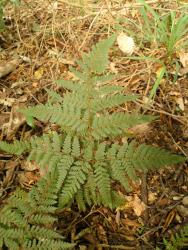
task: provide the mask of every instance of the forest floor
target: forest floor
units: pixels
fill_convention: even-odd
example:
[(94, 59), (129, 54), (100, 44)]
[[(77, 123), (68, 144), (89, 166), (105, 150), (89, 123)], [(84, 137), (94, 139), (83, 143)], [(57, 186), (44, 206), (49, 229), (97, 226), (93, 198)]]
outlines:
[[(183, 35), (175, 45), (169, 57), (164, 43), (160, 41), (161, 32), (157, 27), (152, 12), (146, 11), (149, 22), (145, 22), (141, 12), (142, 5), (139, 1), (109, 0), (90, 1), (86, 0), (79, 1), (23, 0), (17, 8), (8, 5), (5, 12), (5, 30), (0, 33), (0, 76), (0, 139), (11, 142), (15, 139), (24, 139), (49, 130), (49, 125), (37, 121), (35, 128), (30, 127), (23, 116), (17, 112), (18, 108), (46, 102), (47, 98), (46, 88), (55, 88), (55, 80), (64, 78), (69, 79), (75, 78), (69, 70), (69, 66), (73, 66), (82, 53), (90, 50), (91, 46), (101, 39), (115, 32), (123, 32), (130, 36), (134, 39), (136, 47), (130, 58), (121, 51), (116, 43), (110, 53), (110, 60), (109, 71), (117, 75), (116, 83), (125, 87), (127, 93), (135, 93), (140, 95), (139, 101), (126, 107), (127, 111), (135, 110), (140, 113), (157, 115), (158, 119), (150, 124), (133, 128), (132, 133), (138, 141), (159, 146), (178, 154), (188, 155), (188, 44), (183, 43), (188, 40), (188, 32)], [(59, 222), (56, 226), (65, 236), (68, 241), (78, 242), (77, 249), (157, 249), (164, 249), (163, 237), (169, 239), (188, 222), (188, 166), (184, 163), (176, 166), (171, 166), (158, 171), (152, 171), (141, 177), (141, 182), (133, 184), (133, 192), (125, 194), (126, 203), (124, 207), (115, 211), (102, 207), (92, 207), (86, 212), (80, 213), (76, 206), (59, 215)], [(2, 204), (6, 201), (7, 197), (19, 186), (28, 190), (38, 181), (38, 168), (26, 162), (23, 157), (16, 157), (0, 151), (0, 192)], [(184, 13), (188, 14), (188, 4), (184, 1), (159, 1), (146, 1), (155, 12), (162, 17), (175, 10), (177, 19)], [(165, 64), (166, 74), (160, 78), (162, 69)]]

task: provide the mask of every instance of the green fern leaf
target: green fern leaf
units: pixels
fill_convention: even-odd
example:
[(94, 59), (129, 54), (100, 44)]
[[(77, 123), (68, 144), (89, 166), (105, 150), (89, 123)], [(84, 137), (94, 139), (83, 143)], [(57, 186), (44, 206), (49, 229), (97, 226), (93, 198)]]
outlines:
[[(112, 36), (105, 40), (100, 41), (97, 45), (93, 47), (92, 51), (88, 54), (84, 54), (82, 57), (83, 61), (83, 64), (86, 65), (87, 65), (88, 70), (95, 73), (100, 74), (104, 72), (108, 64), (108, 53), (110, 48), (113, 44), (116, 38), (116, 35), (112, 35)], [(85, 69), (85, 67), (84, 65), (84, 69)]]
[(74, 160), (72, 156), (68, 155), (64, 155), (57, 164), (58, 176), (59, 176), (57, 184), (57, 187), (61, 188), (65, 179), (67, 175), (69, 170), (74, 162)]
[(128, 178), (126, 176), (125, 168), (122, 164), (122, 161), (119, 161), (115, 160), (115, 161), (111, 163), (112, 178), (117, 181), (124, 187), (127, 192), (130, 192), (131, 191), (131, 187), (130, 187)]
[(54, 91), (47, 89), (46, 88), (46, 92), (48, 93), (49, 104), (60, 103), (63, 101), (63, 97), (61, 95)]
[(74, 74), (73, 75), (77, 78), (82, 82), (88, 81), (87, 80), (87, 75), (85, 71), (83, 73), (74, 69), (73, 67), (69, 67), (70, 72)]
[(66, 154), (70, 154), (72, 149), (72, 136), (71, 136), (68, 134), (65, 139), (64, 142), (63, 148), (63, 152)]
[[(117, 75), (111, 74), (106, 74), (104, 75), (98, 75), (100, 76), (96, 75), (91, 78), (91, 79), (94, 85), (98, 85), (96, 86), (100, 87), (100, 89), (104, 87), (101, 87), (101, 84), (104, 83), (114, 80), (116, 77), (117, 79)], [(119, 91), (124, 89), (124, 88), (119, 86), (118, 92)], [(111, 93), (115, 91), (110, 92), (112, 91), (109, 92), (107, 93)], [(115, 87), (114, 85), (113, 87)], [(117, 85), (116, 87), (118, 87)]]
[(76, 198), (77, 203), (79, 208), (79, 210), (84, 211), (86, 211), (86, 203), (85, 205), (83, 190), (79, 189), (81, 190), (78, 190), (78, 191), (75, 198)]
[(76, 137), (73, 138), (72, 149), (72, 153), (71, 151), (72, 156), (77, 157), (81, 156), (80, 155), (80, 146), (79, 139)]
[(68, 249), (72, 248), (75, 244), (69, 244), (63, 241), (63, 237), (57, 232), (53, 229), (54, 220), (55, 222), (57, 219), (55, 214), (57, 199), (57, 195), (59, 190), (56, 184), (58, 177), (56, 169), (52, 172), (48, 172), (48, 174), (38, 182), (37, 186), (33, 187), (29, 193), (24, 192), (18, 189), (8, 200), (7, 204), (1, 209), (0, 218), (0, 245), (2, 248), (5, 246), (9, 249), (42, 249), (45, 247), (44, 249)]
[(63, 185), (63, 187), (59, 202), (60, 206), (64, 207), (67, 203), (71, 200), (81, 187), (82, 183), (83, 185), (84, 183), (87, 178), (87, 176), (83, 168), (83, 163), (81, 162), (75, 162), (74, 164), (76, 165), (72, 166)]
[(133, 101), (137, 99), (137, 97), (135, 96), (127, 96), (120, 94), (116, 95), (110, 96), (105, 96), (99, 100), (95, 100), (95, 102), (93, 102), (93, 104), (92, 108), (93, 112), (98, 112), (106, 110), (104, 109), (109, 109), (120, 105), (128, 101)]
[(10, 144), (3, 141), (0, 141), (0, 149), (9, 153), (17, 155), (20, 155), (26, 151), (29, 151), (30, 149), (30, 143), (26, 141), (19, 141), (15, 140), (13, 144)]
[(78, 90), (81, 85), (79, 83), (69, 80), (60, 79), (55, 81), (56, 82), (58, 86), (65, 88), (63, 89), (67, 89), (73, 91), (74, 91)]
[(115, 137), (123, 134), (127, 132), (127, 129), (137, 125), (140, 124), (144, 123), (149, 122), (155, 119), (155, 117), (147, 116), (143, 115), (125, 114), (121, 112), (122, 113), (116, 113), (104, 115), (102, 115), (93, 119), (93, 136), (97, 139), (101, 139), (107, 137)]
[(164, 244), (166, 248), (164, 249), (169, 250), (176, 250), (181, 248), (184, 247), (183, 249), (188, 246), (188, 225), (185, 225), (180, 231), (180, 232), (175, 234), (170, 241), (168, 241), (165, 239), (163, 239)]
[(112, 203), (111, 190), (110, 177), (105, 165), (103, 167), (102, 164), (97, 164), (97, 162), (94, 166), (94, 171), (96, 183), (99, 193), (101, 197), (102, 202), (106, 207), (106, 205), (110, 207), (111, 208), (113, 207)]
[(104, 143), (100, 143), (98, 146), (97, 151), (96, 149), (95, 159), (98, 161), (105, 160), (105, 158), (106, 144)]
[(136, 148), (135, 149), (133, 145), (133, 149), (134, 153), (132, 152), (131, 154), (132, 162), (135, 168), (138, 168), (144, 170), (153, 168), (158, 168), (179, 163), (185, 161), (186, 158), (182, 156), (180, 156), (173, 154), (170, 152), (160, 148), (154, 147), (143, 144), (141, 145), (140, 145)]
[(119, 92), (122, 92), (124, 88), (122, 86), (107, 85), (99, 87), (99, 90), (98, 90), (100, 97), (104, 97), (102, 96), (112, 94)]

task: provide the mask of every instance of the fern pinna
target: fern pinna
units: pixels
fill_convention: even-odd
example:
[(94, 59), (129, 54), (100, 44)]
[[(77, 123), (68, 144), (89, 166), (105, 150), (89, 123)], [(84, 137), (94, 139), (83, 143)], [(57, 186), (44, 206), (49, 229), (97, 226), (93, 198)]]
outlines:
[(55, 212), (57, 208), (56, 204), (57, 202), (57, 196), (59, 188), (58, 181), (58, 177), (56, 169), (54, 167), (54, 171), (48, 172), (46, 176), (39, 181), (37, 186), (33, 187), (31, 191), (27, 193), (19, 189), (9, 198), (6, 205), (1, 209), (0, 220), (0, 249), (4, 249), (3, 246), (5, 246), (9, 249), (16, 250), (22, 250), (20, 249), (29, 250), (40, 250), (42, 249), (49, 250), (58, 249), (56, 250), (71, 249), (74, 247), (74, 244), (67, 243), (63, 241), (62, 235), (55, 231), (53, 226), (55, 221), (57, 220), (57, 216), (55, 216)]
[(57, 84), (66, 91), (63, 96), (51, 90), (48, 90), (49, 100), (47, 104), (43, 104), (28, 108), (20, 111), (28, 117), (32, 117), (44, 121), (48, 121), (59, 125), (61, 129), (62, 133), (51, 132), (40, 137), (33, 138), (27, 142), (20, 142), (16, 141), (11, 145), (4, 142), (0, 142), (0, 148), (11, 153), (18, 154), (25, 152), (29, 152), (28, 160), (33, 160), (37, 162), (41, 168), (45, 168), (50, 173), (55, 167), (58, 172), (60, 189), (58, 206), (63, 207), (75, 199), (80, 209), (85, 210), (87, 205), (100, 204), (113, 208), (117, 206), (121, 203), (121, 199), (116, 191), (112, 187), (113, 182), (119, 182), (126, 190), (130, 190), (130, 186), (131, 180), (136, 180), (138, 172), (180, 162), (185, 159), (180, 156), (174, 155), (162, 149), (145, 145), (137, 145), (134, 141), (130, 143), (123, 142), (122, 137), (128, 136), (127, 130), (135, 125), (151, 121), (156, 118), (153, 117), (134, 113), (133, 114), (114, 111), (116, 107), (130, 101), (137, 99), (136, 95), (125, 95), (123, 87), (114, 85), (106, 84), (115, 77), (105, 72), (108, 65), (108, 53), (115, 40), (116, 36), (114, 35), (106, 39), (101, 41), (87, 54), (83, 54), (82, 59), (77, 61), (80, 70), (70, 69), (78, 79), (77, 81), (63, 80), (58, 80)]

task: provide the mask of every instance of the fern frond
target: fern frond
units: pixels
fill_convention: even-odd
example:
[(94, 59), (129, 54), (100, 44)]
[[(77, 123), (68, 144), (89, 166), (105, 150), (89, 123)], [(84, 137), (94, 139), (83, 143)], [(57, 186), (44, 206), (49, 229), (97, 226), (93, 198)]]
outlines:
[(55, 249), (60, 250), (72, 249), (74, 245), (74, 244), (71, 245), (70, 243), (62, 242), (61, 242), (58, 240), (50, 240), (46, 239), (45, 241), (42, 239), (36, 241), (36, 240), (31, 241), (26, 239), (23, 248), (24, 246), (24, 250), (39, 250), (43, 249), (47, 250), (51, 250)]
[(180, 232), (175, 234), (170, 241), (167, 241), (165, 238), (163, 241), (166, 248), (164, 249), (169, 250), (176, 250), (183, 247), (188, 247), (188, 225), (185, 225), (180, 231)]
[(113, 94), (118, 92), (122, 92), (124, 88), (121, 86), (108, 85), (104, 85), (104, 86), (99, 87), (98, 92), (101, 97), (105, 95)]
[(41, 247), (45, 246), (48, 250), (57, 249), (70, 249), (75, 245), (71, 244), (65, 243), (62, 236), (57, 232), (53, 228), (53, 224), (57, 219), (55, 215), (56, 206), (57, 200), (58, 188), (56, 185), (58, 178), (57, 172), (54, 168), (54, 172), (48, 172), (48, 174), (38, 182), (37, 186), (33, 187), (29, 193), (24, 192), (18, 189), (8, 200), (7, 204), (1, 209), (0, 218), (0, 247), (6, 246), (9, 249), (42, 249)]
[(79, 83), (69, 80), (60, 79), (55, 81), (57, 85), (64, 88), (65, 89), (67, 89), (71, 91), (75, 91), (78, 90), (81, 85)]
[(64, 157), (63, 155), (57, 164), (58, 176), (59, 176), (57, 184), (58, 187), (61, 188), (65, 179), (67, 175), (69, 170), (74, 162), (74, 160), (72, 156), (66, 155)]
[(81, 156), (80, 155), (80, 143), (78, 137), (75, 136), (73, 139), (72, 148), (72, 153), (71, 151), (72, 156), (77, 157)]
[(93, 172), (90, 172), (88, 176), (87, 181), (84, 186), (83, 189), (84, 195), (84, 199), (86, 203), (90, 206), (92, 205), (90, 204), (101, 205), (101, 201), (100, 197), (97, 193), (97, 186), (95, 177)]
[(93, 124), (92, 129), (93, 127), (93, 133), (94, 138), (99, 139), (101, 139), (107, 137), (115, 137), (127, 132), (127, 129), (137, 125), (140, 124), (144, 123), (149, 122), (155, 119), (155, 117), (143, 115), (134, 114), (114, 113), (112, 114), (102, 115), (98, 117), (94, 117)]
[(82, 162), (75, 162), (74, 164), (69, 171), (69, 172), (64, 182), (61, 195), (60, 194), (60, 198), (59, 202), (61, 206), (64, 206), (66, 204), (73, 198), (84, 183), (87, 178), (87, 175)]
[(17, 155), (20, 155), (26, 151), (29, 151), (31, 147), (30, 146), (30, 142), (26, 141), (16, 141), (18, 140), (15, 141), (11, 144), (8, 143), (3, 141), (0, 141), (0, 149), (9, 153)]
[[(123, 105), (125, 102), (137, 100), (138, 96), (123, 94), (124, 87), (119, 86), (107, 85), (104, 83), (113, 79), (113, 75), (104, 73), (108, 63), (108, 52), (116, 37), (112, 35), (109, 39), (101, 41), (95, 46), (89, 54), (84, 54), (82, 59), (77, 62), (81, 70), (70, 69), (79, 80), (73, 81), (67, 81), (63, 80), (57, 81), (58, 85), (66, 90), (62, 97), (51, 90), (46, 90), (49, 94), (49, 102), (45, 105), (39, 105), (27, 109), (23, 109), (22, 113), (29, 117), (34, 117), (45, 122), (57, 124), (61, 129), (60, 136), (56, 133), (49, 133), (38, 138), (34, 136), (29, 143), (15, 142), (12, 146), (1, 141), (0, 148), (9, 152), (20, 154), (25, 151), (29, 152), (28, 160), (33, 160), (41, 167), (45, 169), (44, 173), (47, 173), (49, 182), (44, 178), (44, 183), (41, 179), (39, 186), (28, 194), (29, 200), (27, 204), (21, 194), (13, 198), (11, 202), (11, 207), (17, 199), (19, 214), (11, 209), (7, 211), (6, 217), (10, 219), (10, 223), (5, 218), (4, 223), (10, 230), (10, 225), (14, 221), (15, 224), (22, 229), (27, 220), (19, 218), (30, 218), (31, 225), (38, 226), (33, 230), (33, 234), (37, 234), (38, 227), (42, 226), (45, 219), (48, 224), (53, 224), (53, 219), (49, 218), (51, 212), (53, 215), (58, 201), (58, 206), (63, 207), (76, 199), (79, 208), (85, 210), (87, 205), (104, 205), (112, 208), (122, 200), (117, 193), (113, 191), (113, 182), (119, 182), (128, 191), (131, 180), (137, 180), (138, 172), (173, 164), (183, 162), (186, 158), (171, 154), (165, 150), (145, 145), (146, 144), (138, 145), (133, 142), (129, 143), (122, 143), (122, 138), (124, 135), (129, 136), (128, 129), (139, 124), (152, 121), (155, 117), (119, 112), (112, 112), (116, 106)], [(12, 238), (6, 238), (7, 244), (16, 244)], [(54, 169), (57, 175), (51, 179), (50, 174), (54, 173)], [(32, 210), (35, 206), (35, 212), (30, 215), (30, 206)], [(41, 239), (38, 238), (36, 242), (30, 244), (37, 245)], [(52, 186), (50, 184), (53, 178), (57, 179)], [(39, 233), (43, 239), (43, 231), (39, 230)], [(45, 191), (47, 187), (52, 191)], [(52, 233), (52, 238), (56, 236)]]
[(94, 171), (97, 188), (99, 192), (102, 202), (105, 206), (109, 206), (111, 208), (113, 207), (112, 202), (111, 192), (111, 188), (110, 177), (105, 164), (101, 164), (97, 163), (94, 166)]
[(84, 194), (82, 189), (78, 190), (78, 191), (75, 197), (76, 201), (78, 205), (79, 210), (84, 211), (86, 211), (86, 206), (84, 198)]
[[(140, 170), (144, 170), (149, 169), (160, 168), (169, 165), (171, 165), (183, 162), (185, 161), (185, 157), (173, 154), (170, 152), (166, 150), (160, 148), (147, 145), (143, 144), (141, 144), (136, 148), (133, 146), (133, 150), (134, 152), (132, 155), (131, 151), (129, 155), (125, 155), (125, 157), (132, 158), (132, 162), (134, 166), (134, 167), (138, 169), (138, 165)], [(131, 145), (134, 145), (134, 141)]]
[(98, 146), (98, 147), (95, 154), (95, 158), (98, 162), (99, 161), (105, 160), (106, 156), (105, 158), (106, 154), (106, 144), (104, 143), (100, 143)]
[(31, 149), (30, 153), (28, 157), (28, 160), (34, 160), (39, 164), (41, 168), (45, 168), (48, 166), (49, 169), (52, 169), (55, 165), (56, 167), (57, 163), (61, 158), (61, 144), (62, 138), (56, 133), (52, 133), (54, 134), (44, 134), (44, 135), (40, 137), (36, 137), (32, 138), (31, 143)]
[(115, 41), (116, 37), (116, 35), (112, 35), (112, 36), (105, 40), (100, 41), (98, 44), (93, 47), (92, 51), (88, 54), (83, 54), (82, 58), (83, 62), (83, 64), (79, 66), (85, 65), (83, 66), (85, 67), (81, 69), (85, 70), (86, 65), (89, 72), (93, 72), (97, 74), (100, 74), (104, 72), (108, 64), (108, 56), (109, 50)]
[(52, 90), (46, 89), (46, 91), (48, 94), (49, 104), (60, 103), (63, 101), (63, 97), (59, 94), (56, 92)]
[(93, 152), (94, 147), (93, 143), (88, 143), (84, 146), (83, 151), (83, 159), (87, 161), (91, 161), (93, 158), (93, 154), (94, 150)]
[[(111, 74), (103, 74), (105, 75), (101, 75), (97, 76), (99, 75), (93, 75), (95, 76), (91, 77), (91, 79), (94, 85), (97, 85), (98, 87), (100, 86), (101, 88), (101, 84), (104, 83), (114, 80), (116, 77), (117, 79), (117, 75)], [(122, 89), (124, 88), (119, 86), (119, 90), (120, 88)]]
[(36, 106), (23, 109), (19, 109), (19, 113), (20, 112), (26, 116), (31, 116), (36, 118), (42, 121), (49, 121), (52, 116), (54, 112), (54, 110), (58, 110), (61, 109), (60, 105), (53, 105), (45, 104), (47, 105), (39, 104), (41, 105), (36, 105)]
[[(70, 109), (77, 110), (86, 110), (88, 107), (88, 95), (92, 94), (93, 96), (95, 92), (94, 90), (88, 90), (87, 86), (81, 85), (78, 90), (75, 92), (68, 93), (68, 91), (65, 95), (64, 93), (64, 97), (62, 105), (63, 106), (63, 110), (65, 113), (70, 111)], [(70, 104), (71, 102), (71, 106)], [(91, 92), (93, 93), (90, 93)]]
[(25, 109), (20, 109), (20, 112), (24, 114), (25, 116), (29, 116), (34, 117), (40, 120), (45, 122), (50, 121), (48, 122), (54, 123), (61, 126), (62, 129), (66, 131), (70, 131), (72, 130), (74, 132), (81, 127), (83, 128), (83, 123), (86, 124), (81, 119), (81, 115), (80, 108), (73, 108), (77, 105), (73, 106), (68, 106), (71, 107), (63, 111), (63, 109), (60, 104), (49, 105), (51, 104), (45, 105), (40, 104), (34, 107), (32, 107)]
[(130, 187), (128, 178), (126, 176), (125, 168), (122, 164), (122, 161), (114, 161), (113, 163), (112, 161), (111, 169), (112, 173), (110, 174), (112, 174), (112, 178), (117, 181), (124, 187), (127, 192), (130, 192), (131, 191), (131, 187)]
[(137, 99), (137, 96), (131, 95), (133, 96), (126, 96), (122, 94), (117, 94), (119, 95), (105, 96), (98, 100), (98, 99), (93, 102), (92, 108), (93, 112), (98, 112), (118, 106), (124, 103), (129, 101), (133, 101)]
[[(83, 82), (87, 81), (87, 76), (86, 71), (88, 70), (87, 68), (85, 72), (84, 70), (83, 73), (77, 70), (72, 67), (69, 67), (70, 72), (73, 73), (74, 76), (79, 79), (80, 82), (85, 83)], [(86, 65), (83, 67), (86, 68)], [(81, 65), (80, 63), (79, 65)]]

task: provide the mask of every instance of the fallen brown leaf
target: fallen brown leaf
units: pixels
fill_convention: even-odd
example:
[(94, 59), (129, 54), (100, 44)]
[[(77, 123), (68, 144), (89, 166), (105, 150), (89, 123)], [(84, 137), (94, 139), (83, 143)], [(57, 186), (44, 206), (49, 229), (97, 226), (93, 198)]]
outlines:
[(39, 178), (36, 173), (32, 172), (20, 172), (18, 175), (18, 179), (21, 186), (30, 188), (32, 185), (33, 184), (37, 181), (39, 180)]
[(180, 61), (182, 64), (184, 68), (188, 67), (188, 53), (182, 52), (180, 52), (179, 55)]
[(13, 139), (11, 138), (20, 127), (26, 120), (25, 116), (21, 113), (17, 111), (20, 108), (25, 106), (21, 104), (16, 104), (12, 107), (9, 121), (6, 125), (7, 129), (7, 139)]

